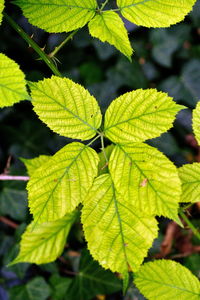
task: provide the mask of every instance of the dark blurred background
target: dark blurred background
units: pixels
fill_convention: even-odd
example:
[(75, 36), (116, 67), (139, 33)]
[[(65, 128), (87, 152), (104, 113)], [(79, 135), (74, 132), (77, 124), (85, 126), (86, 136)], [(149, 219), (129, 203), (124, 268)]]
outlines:
[[(188, 107), (179, 113), (175, 122), (174, 128), (160, 137), (148, 142), (163, 152), (178, 166), (195, 161), (200, 161), (200, 152), (192, 133), (191, 120), (192, 111), (200, 97), (200, 1), (197, 2), (192, 13), (186, 17), (185, 21), (166, 29), (149, 29), (136, 26), (124, 20), (128, 30), (130, 39), (135, 52), (131, 63), (113, 47), (92, 38), (89, 34), (87, 28), (81, 29), (75, 36), (57, 55), (57, 66), (63, 75), (80, 83), (90, 91), (97, 98), (103, 113), (114, 98), (128, 91), (140, 88), (156, 88), (169, 94), (177, 102)], [(11, 267), (5, 267), (17, 254), (20, 236), (31, 219), (27, 210), (27, 199), (24, 182), (0, 182), (0, 300), (41, 300), (49, 299), (58, 300), (67, 299), (80, 300), (79, 296), (71, 295), (68, 288), (72, 281), (75, 293), (79, 268), (80, 252), (85, 246), (80, 225), (76, 224), (72, 230), (66, 250), (62, 257), (54, 263), (40, 266), (25, 264), (21, 264)], [(4, 170), (10, 161), (10, 174), (26, 175), (25, 168), (19, 159), (20, 157), (31, 158), (44, 154), (53, 154), (71, 140), (64, 138), (52, 133), (37, 117), (32, 110), (31, 102), (24, 101), (9, 108), (1, 109), (0, 114), (0, 174)], [(18, 63), (29, 81), (36, 81), (52, 75), (51, 70), (39, 59), (37, 55), (4, 20), (0, 29), (0, 50)], [(192, 247), (198, 246), (198, 242), (189, 232), (174, 228), (175, 232), (170, 250), (164, 254), (160, 252), (160, 246), (168, 231), (169, 226), (173, 226), (168, 220), (160, 219), (160, 234), (149, 254), (149, 259), (155, 256), (160, 257), (173, 257), (189, 268), (195, 275), (200, 276), (200, 260), (198, 251), (194, 251)], [(22, 28), (49, 54), (68, 34), (49, 34), (30, 25), (21, 12), (11, 1), (6, 1), (6, 12), (13, 17)], [(144, 299), (132, 285), (124, 298), (120, 291), (110, 296), (102, 296), (97, 299)], [(97, 294), (104, 294), (113, 292), (94, 288), (95, 282), (86, 282), (87, 290), (84, 300), (91, 299)], [(200, 208), (197, 204), (191, 211), (191, 220), (196, 227), (200, 226)], [(81, 255), (91, 262), (87, 253)], [(95, 144), (97, 151), (99, 145)]]

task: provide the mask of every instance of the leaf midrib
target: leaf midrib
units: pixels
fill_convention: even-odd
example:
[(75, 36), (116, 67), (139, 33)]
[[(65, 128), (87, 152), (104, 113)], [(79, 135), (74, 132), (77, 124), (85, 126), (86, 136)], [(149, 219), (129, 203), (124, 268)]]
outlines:
[(164, 286), (171, 287), (171, 288), (187, 292), (188, 293), (195, 295), (200, 296), (200, 293), (196, 293), (186, 289), (180, 287), (165, 283), (162, 282), (162, 283), (156, 280), (151, 280), (144, 277), (145, 278), (140, 277), (139, 278), (144, 280), (145, 281), (153, 282), (159, 284), (160, 286)]

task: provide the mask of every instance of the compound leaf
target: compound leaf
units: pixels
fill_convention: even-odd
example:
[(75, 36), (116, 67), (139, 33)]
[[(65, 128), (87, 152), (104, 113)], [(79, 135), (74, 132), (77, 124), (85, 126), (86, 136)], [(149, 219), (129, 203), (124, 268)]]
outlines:
[(133, 51), (129, 40), (127, 31), (122, 20), (117, 13), (116, 13), (112, 11), (105, 11), (95, 16), (90, 22), (88, 26), (89, 28), (90, 34), (94, 37), (98, 38), (103, 42), (107, 42), (114, 46), (126, 56), (127, 56), (130, 61)]
[(8, 57), (2, 53), (0, 53), (0, 108), (4, 107), (11, 106), (15, 103), (20, 102), (18, 101), (28, 99), (30, 98), (26, 90), (26, 83), (24, 74), (19, 68), (18, 64)]
[(53, 222), (49, 222), (41, 224), (35, 227), (33, 222), (28, 226), (25, 232), (22, 236), (20, 244), (20, 253), (11, 264), (12, 265), (17, 263), (26, 262), (40, 264), (48, 263), (53, 261), (57, 259), (61, 254), (64, 248), (65, 242), (66, 244), (66, 239), (71, 228), (77, 217), (77, 211), (70, 213), (65, 216), (61, 219), (57, 220)]
[(88, 251), (84, 250), (81, 255), (79, 267), (79, 272), (71, 283), (71, 285), (66, 293), (66, 300), (86, 300), (93, 299), (96, 295), (103, 294), (108, 294), (113, 293), (120, 290), (122, 287), (121, 281), (111, 272), (104, 269), (95, 261), (93, 260)]
[(0, 23), (1, 25), (3, 15), (2, 14), (4, 7), (4, 0), (0, 0)]
[(178, 111), (184, 107), (176, 104), (166, 93), (159, 92), (154, 89), (150, 89), (144, 90), (140, 89), (125, 94), (114, 100), (108, 108), (105, 115), (105, 127), (104, 131), (106, 136), (115, 143), (121, 143), (140, 142), (157, 137), (162, 133), (168, 130), (172, 127), (173, 122)]
[(173, 24), (175, 24), (183, 20), (186, 15), (191, 11), (194, 4), (195, 4), (196, 0), (183, 0), (179, 1), (169, 0), (143, 0), (145, 1), (137, 0), (117, 0), (117, 5), (119, 6), (121, 14), (128, 20), (138, 25), (149, 27), (168, 27)]
[(31, 83), (31, 87), (34, 110), (42, 121), (51, 129), (55, 132), (61, 135), (75, 139), (87, 140), (92, 138), (101, 124), (102, 116), (97, 102), (95, 98), (89, 94), (90, 93), (81, 86), (66, 78), (61, 78), (54, 76), (50, 79), (45, 79), (36, 83)]
[(82, 27), (89, 22), (88, 21), (92, 19), (95, 14), (95, 11), (97, 7), (97, 3), (96, 0), (39, 0), (41, 1), (33, 0), (16, 0), (15, 3), (17, 5), (22, 9), (25, 16), (29, 21), (32, 24), (49, 32), (68, 32)]
[(196, 107), (193, 111), (193, 129), (195, 136), (196, 139), (199, 145), (200, 145), (200, 102), (198, 102)]
[(95, 179), (94, 183), (87, 196), (87, 200), (83, 202), (82, 217), (83, 228), (90, 252), (94, 259), (99, 261), (99, 262), (104, 268), (109, 269), (114, 272), (119, 272), (126, 276), (129, 270), (137, 271), (144, 258), (147, 254), (148, 249), (150, 248), (154, 239), (157, 235), (157, 223), (154, 217), (145, 215), (138, 210), (125, 200), (117, 193), (112, 180), (109, 174), (105, 174)]
[(39, 155), (41, 156), (32, 159), (28, 159), (22, 158), (20, 159), (25, 165), (27, 169), (29, 176), (32, 176), (36, 169), (40, 167), (43, 164), (47, 162), (50, 158), (50, 156), (44, 155)]
[(170, 260), (155, 260), (157, 261), (145, 263), (134, 276), (135, 277), (134, 282), (140, 291), (147, 299), (152, 300), (165, 300), (174, 299), (189, 300), (187, 299), (196, 300), (200, 300), (200, 284), (198, 279), (186, 268), (180, 264), (174, 261)]
[(193, 202), (191, 203), (199, 202), (200, 200), (200, 164), (198, 163), (195, 163), (191, 164), (187, 164), (179, 168), (179, 174), (182, 184), (182, 192), (181, 201), (184, 202)]
[(142, 143), (135, 143), (131, 145), (117, 145), (113, 151), (109, 161), (109, 169), (117, 191), (121, 193), (126, 201), (137, 207), (139, 210), (148, 214), (164, 216), (174, 220), (179, 223), (178, 214), (178, 204), (180, 200), (181, 190), (181, 183), (179, 178), (177, 169), (169, 159), (155, 148)]
[(65, 146), (34, 172), (27, 186), (29, 198), (29, 203), (30, 211), (33, 215), (35, 220), (39, 223), (53, 221), (62, 217), (68, 212), (73, 211), (78, 204), (82, 202), (87, 192), (91, 186), (95, 177), (97, 176), (99, 158), (97, 154), (94, 150), (83, 144), (74, 142)]

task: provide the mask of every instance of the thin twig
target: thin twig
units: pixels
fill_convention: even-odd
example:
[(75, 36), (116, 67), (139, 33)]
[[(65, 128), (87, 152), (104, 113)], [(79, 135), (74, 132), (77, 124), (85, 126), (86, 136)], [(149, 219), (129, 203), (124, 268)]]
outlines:
[(80, 29), (78, 29), (74, 31), (66, 37), (60, 45), (56, 47), (55, 48), (52, 52), (48, 54), (49, 59), (50, 58), (53, 58), (60, 50), (69, 40), (71, 40), (78, 31)]
[(0, 217), (0, 222), (1, 222), (15, 229), (19, 226), (19, 225), (5, 217), (1, 216), (3, 217)]
[(17, 176), (7, 175), (1, 174), (0, 176), (0, 180), (3, 181), (10, 181), (8, 180), (13, 181), (28, 181), (30, 178), (27, 176)]

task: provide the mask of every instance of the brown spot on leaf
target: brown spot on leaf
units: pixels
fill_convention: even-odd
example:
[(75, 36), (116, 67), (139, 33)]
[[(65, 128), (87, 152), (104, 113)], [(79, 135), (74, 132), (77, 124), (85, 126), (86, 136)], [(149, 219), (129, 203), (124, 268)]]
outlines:
[(148, 179), (146, 177), (140, 184), (141, 187), (145, 187), (147, 184), (148, 183)]

